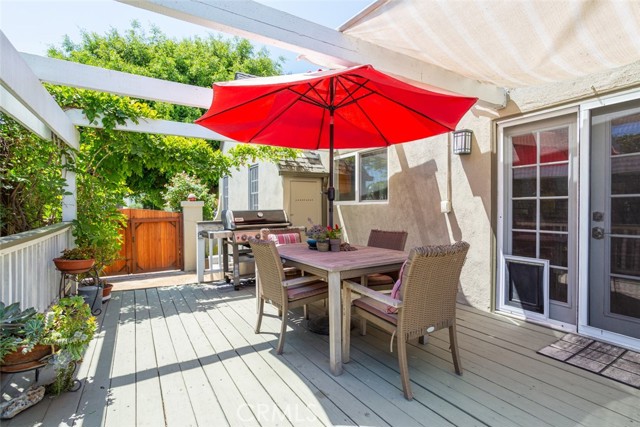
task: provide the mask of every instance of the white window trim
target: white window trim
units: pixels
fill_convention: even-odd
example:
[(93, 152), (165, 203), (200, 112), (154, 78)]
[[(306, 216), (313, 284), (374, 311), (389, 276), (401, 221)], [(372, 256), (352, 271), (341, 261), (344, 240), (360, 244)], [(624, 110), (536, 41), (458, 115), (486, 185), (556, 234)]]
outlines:
[[(259, 209), (259, 164), (254, 164), (249, 166), (248, 181), (248, 206), (249, 210), (255, 210)], [(255, 181), (257, 184), (257, 190), (254, 194), (252, 191), (252, 171), (256, 170), (256, 177)], [(252, 206), (252, 198), (254, 195), (257, 200), (256, 207)]]
[(389, 161), (389, 152), (388, 147), (386, 148), (387, 160), (387, 174), (386, 178), (387, 184), (387, 200), (368, 200), (360, 201), (360, 169), (361, 155), (384, 149), (384, 147), (377, 147), (375, 148), (354, 151), (334, 157), (334, 161), (336, 161), (350, 157), (355, 157), (355, 166), (356, 170), (355, 183), (355, 188), (356, 200), (342, 201), (335, 200), (333, 205), (369, 205), (367, 204), (381, 205), (388, 204), (390, 197), (390, 188), (389, 184), (390, 180)]

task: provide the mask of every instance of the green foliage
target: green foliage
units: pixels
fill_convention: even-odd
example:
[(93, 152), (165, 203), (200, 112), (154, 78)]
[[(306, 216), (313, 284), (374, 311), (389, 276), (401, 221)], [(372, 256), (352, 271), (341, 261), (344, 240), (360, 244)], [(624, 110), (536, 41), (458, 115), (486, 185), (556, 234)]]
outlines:
[(20, 303), (14, 303), (7, 306), (2, 302), (0, 302), (0, 362), (4, 361), (4, 357), (22, 347), (22, 352), (26, 353), (32, 350), (34, 346), (42, 340), (45, 333), (44, 322), (44, 316), (36, 312), (34, 308), (29, 308), (24, 311), (20, 310)]
[(206, 186), (202, 184), (198, 178), (192, 177), (184, 172), (181, 172), (173, 177), (167, 186), (164, 195), (164, 199), (168, 208), (173, 211), (182, 211), (181, 202), (187, 200), (188, 195), (192, 193), (196, 196), (197, 200), (204, 202), (203, 211), (203, 220), (212, 220), (214, 216), (213, 214), (217, 203), (216, 197), (212, 194), (210, 194)]
[(48, 386), (47, 390), (56, 395), (71, 389), (73, 385), (73, 372), (76, 362), (82, 359), (83, 355), (97, 328), (96, 320), (91, 314), (91, 308), (84, 301), (82, 297), (74, 296), (60, 299), (58, 303), (52, 306), (45, 318), (45, 328), (47, 332), (43, 340), (47, 344), (53, 345), (56, 349), (53, 359), (53, 363), (56, 373), (56, 380)]
[[(259, 146), (240, 145), (226, 155), (219, 152), (219, 142), (172, 136), (160, 136), (114, 130), (116, 126), (146, 118), (192, 122), (204, 112), (200, 109), (132, 99), (93, 91), (45, 84), (46, 88), (63, 109), (80, 108), (88, 119), (103, 128), (80, 127), (80, 147), (77, 151), (36, 137), (8, 118), (2, 116), (0, 158), (1, 185), (0, 234), (11, 234), (58, 222), (61, 218), (61, 199), (64, 193), (64, 173), (66, 169), (76, 173), (78, 218), (74, 223), (74, 234), (78, 247), (96, 247), (96, 266), (101, 270), (117, 257), (121, 245), (119, 231), (123, 224), (123, 216), (117, 211), (126, 196), (147, 207), (161, 209), (165, 204), (163, 193), (173, 177), (183, 172), (200, 181), (209, 195), (198, 197), (203, 200), (213, 200), (219, 178), (255, 159), (276, 161), (295, 156), (296, 150)], [(179, 40), (169, 39), (155, 26), (147, 33), (136, 21), (123, 35), (114, 29), (104, 35), (83, 32), (81, 42), (75, 45), (67, 36), (60, 47), (50, 49), (49, 56), (95, 66), (209, 88), (214, 81), (232, 80), (236, 71), (263, 76), (281, 74), (281, 62), (271, 60), (265, 50), (256, 51), (247, 40), (238, 39), (226, 40), (216, 37)]]
[(91, 247), (82, 247), (78, 246), (78, 247), (63, 250), (60, 258), (68, 260), (84, 260), (95, 259), (96, 254), (95, 253), (95, 248)]
[(57, 223), (61, 220), (61, 200), (64, 193), (65, 182), (63, 176), (64, 167), (61, 158), (69, 156), (70, 150), (63, 145), (43, 140), (36, 135), (26, 130), (19, 123), (0, 112), (0, 236), (14, 234)]

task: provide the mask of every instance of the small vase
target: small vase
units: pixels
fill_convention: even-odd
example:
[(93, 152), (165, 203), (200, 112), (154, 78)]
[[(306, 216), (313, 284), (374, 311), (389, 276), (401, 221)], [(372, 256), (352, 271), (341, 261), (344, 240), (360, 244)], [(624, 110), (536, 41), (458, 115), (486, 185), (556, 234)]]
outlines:
[(316, 239), (308, 238), (307, 241), (307, 243), (309, 247), (309, 249), (316, 250), (317, 248), (317, 244)]
[(320, 252), (325, 252), (329, 251), (330, 247), (330, 244), (328, 240), (323, 240), (325, 241), (317, 241), (317, 250)]
[(329, 239), (331, 251), (334, 252), (339, 252), (340, 250), (341, 243), (341, 239), (337, 238), (339, 239)]

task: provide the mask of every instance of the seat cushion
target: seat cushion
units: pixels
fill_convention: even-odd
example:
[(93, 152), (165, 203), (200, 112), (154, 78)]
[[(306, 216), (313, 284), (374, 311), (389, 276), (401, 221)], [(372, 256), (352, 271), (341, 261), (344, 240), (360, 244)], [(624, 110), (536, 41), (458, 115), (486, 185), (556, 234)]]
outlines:
[(327, 292), (327, 283), (322, 281), (318, 281), (302, 285), (287, 288), (287, 292), (289, 301), (293, 301), (318, 295)]
[(375, 286), (388, 285), (393, 286), (395, 282), (391, 276), (385, 274), (376, 273), (367, 275), (367, 286)]
[(397, 326), (397, 314), (387, 312), (389, 308), (393, 308), (388, 305), (373, 299), (369, 297), (361, 297), (353, 301), (353, 305), (370, 313), (384, 319), (393, 324)]
[(268, 234), (267, 239), (273, 241), (278, 244), (285, 244), (300, 243), (300, 233), (283, 233), (281, 234)]

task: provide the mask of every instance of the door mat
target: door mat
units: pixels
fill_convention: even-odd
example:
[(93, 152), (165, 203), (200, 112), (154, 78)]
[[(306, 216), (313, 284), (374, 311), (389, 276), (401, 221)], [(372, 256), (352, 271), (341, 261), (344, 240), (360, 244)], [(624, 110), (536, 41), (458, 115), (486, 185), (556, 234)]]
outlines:
[(572, 334), (568, 334), (552, 344), (539, 350), (538, 353), (601, 375), (634, 387), (640, 389), (640, 353), (624, 349), (613, 345), (607, 344), (588, 338)]

